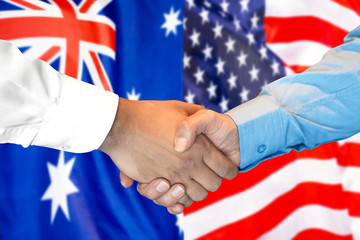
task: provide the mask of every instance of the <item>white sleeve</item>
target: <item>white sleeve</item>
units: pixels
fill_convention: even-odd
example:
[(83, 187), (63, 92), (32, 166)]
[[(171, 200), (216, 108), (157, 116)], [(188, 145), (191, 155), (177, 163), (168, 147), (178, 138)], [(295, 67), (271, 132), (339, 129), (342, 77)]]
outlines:
[(87, 152), (98, 148), (103, 142), (113, 123), (117, 109), (118, 101), (117, 95), (94, 86), (66, 76), (56, 71), (43, 61), (37, 60), (31, 61), (24, 57), (20, 51), (10, 43), (0, 39), (0, 143), (11, 143), (20, 144), (25, 147), (32, 145), (42, 146), (74, 152)]

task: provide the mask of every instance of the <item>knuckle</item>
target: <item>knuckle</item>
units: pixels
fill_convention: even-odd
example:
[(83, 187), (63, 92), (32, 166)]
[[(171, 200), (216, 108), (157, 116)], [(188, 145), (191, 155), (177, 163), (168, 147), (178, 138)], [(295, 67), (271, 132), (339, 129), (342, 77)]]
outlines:
[(180, 162), (181, 162), (181, 169), (188, 170), (188, 169), (192, 169), (194, 166), (195, 165), (193, 159), (191, 158), (185, 157), (187, 158), (182, 158)]

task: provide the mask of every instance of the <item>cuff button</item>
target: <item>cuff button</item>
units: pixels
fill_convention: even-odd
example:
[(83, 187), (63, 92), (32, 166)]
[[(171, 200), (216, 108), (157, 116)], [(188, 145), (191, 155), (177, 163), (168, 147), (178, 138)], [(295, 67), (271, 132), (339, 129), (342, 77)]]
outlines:
[(266, 149), (266, 145), (263, 144), (261, 145), (257, 148), (258, 153), (263, 153)]

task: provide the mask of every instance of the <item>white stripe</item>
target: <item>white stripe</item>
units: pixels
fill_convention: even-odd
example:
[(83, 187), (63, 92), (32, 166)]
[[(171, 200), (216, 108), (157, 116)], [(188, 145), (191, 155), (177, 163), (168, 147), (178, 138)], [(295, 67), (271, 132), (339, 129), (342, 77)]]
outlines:
[(310, 66), (315, 64), (321, 60), (323, 56), (330, 48), (320, 43), (315, 42), (311, 41), (295, 41), (297, 42), (283, 43), (275, 43), (267, 44), (267, 46), (289, 66), (297, 65), (304, 66)]
[(360, 143), (360, 133), (358, 134), (357, 134), (349, 138), (339, 141), (338, 141), (340, 146), (341, 146), (347, 143)]
[(321, 19), (331, 23), (347, 31), (351, 31), (360, 24), (360, 18), (357, 13), (332, 1), (326, 0), (266, 0), (265, 17), (283, 17), (306, 16), (313, 16)]
[(300, 159), (289, 164), (262, 181), (253, 187), (245, 191), (219, 201), (209, 206), (203, 208), (196, 212), (184, 216), (181, 223), (185, 233), (185, 239), (194, 239), (221, 227), (247, 217), (259, 211), (280, 196), (286, 193), (302, 182), (315, 182), (327, 184), (338, 184), (344, 181), (346, 188), (360, 192), (358, 185), (354, 186), (349, 183), (360, 182), (360, 169), (345, 169), (338, 166), (335, 159), (327, 160), (318, 160), (312, 159), (302, 160)]
[(354, 240), (360, 240), (360, 218), (352, 218), (351, 229), (352, 229), (353, 237)]
[(274, 239), (281, 240), (293, 239), (297, 234), (305, 230), (314, 228), (319, 229), (336, 234), (342, 236), (348, 235), (352, 233), (351, 228), (351, 219), (348, 215), (346, 210), (337, 210), (331, 209), (318, 205), (309, 205), (298, 209), (292, 213), (283, 221), (273, 229), (259, 238), (259, 240), (270, 240)]

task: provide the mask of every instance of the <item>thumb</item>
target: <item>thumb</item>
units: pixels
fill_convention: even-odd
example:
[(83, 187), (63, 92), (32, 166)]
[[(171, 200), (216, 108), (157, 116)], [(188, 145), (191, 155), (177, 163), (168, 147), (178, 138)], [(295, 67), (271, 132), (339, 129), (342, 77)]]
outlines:
[(208, 114), (209, 114), (210, 110), (201, 110), (188, 117), (180, 123), (176, 132), (174, 145), (177, 152), (184, 152), (190, 148), (196, 139), (197, 135), (204, 133), (205, 134), (211, 123), (211, 119)]

